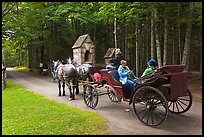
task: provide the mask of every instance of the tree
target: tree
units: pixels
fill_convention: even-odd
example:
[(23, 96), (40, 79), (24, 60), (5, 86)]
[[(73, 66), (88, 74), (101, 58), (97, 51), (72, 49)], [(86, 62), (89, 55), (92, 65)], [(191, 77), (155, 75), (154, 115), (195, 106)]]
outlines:
[(154, 36), (155, 32), (155, 28), (154, 25), (155, 27), (154, 22), (154, 12), (152, 9), (151, 14), (151, 59), (155, 59), (155, 54), (154, 56), (155, 50), (155, 37)]
[[(136, 72), (138, 76), (142, 73), (146, 66), (146, 62), (151, 58), (158, 61), (159, 66), (167, 64), (180, 64), (185, 58), (187, 56), (186, 60), (190, 70), (192, 69), (199, 70), (200, 66), (200, 54), (202, 39), (202, 3), (196, 1), (194, 7), (193, 16), (190, 17), (189, 6), (189, 2), (156, 2), (111, 2), (52, 2), (2, 2), (2, 44), (5, 55), (6, 63), (11, 66), (20, 61), (20, 65), (28, 65), (32, 68), (37, 68), (40, 61), (48, 65), (54, 60), (67, 58), (72, 56), (72, 46), (79, 36), (85, 34), (89, 34), (96, 46), (96, 63), (105, 64), (103, 58), (108, 48), (113, 47), (120, 48), (125, 57), (128, 61), (130, 68), (135, 68)], [(189, 29), (190, 24), (191, 22), (191, 29)], [(191, 46), (187, 46), (189, 42)]]
[[(159, 36), (158, 32), (159, 34), (158, 29), (158, 24), (156, 21), (155, 25), (155, 29), (156, 41), (156, 49), (157, 55), (158, 67), (161, 67), (162, 65), (161, 54), (161, 50), (159, 40)], [(153, 17), (157, 20), (158, 20), (157, 15), (157, 11), (155, 7), (154, 10), (154, 16), (156, 17)]]
[[(168, 58), (168, 51), (167, 53), (168, 49), (168, 45), (167, 47), (168, 42), (167, 44), (168, 38), (168, 28), (167, 30), (168, 24), (168, 20), (167, 16), (165, 13), (164, 22), (164, 48), (163, 61), (163, 65), (167, 65), (168, 63), (167, 56)], [(165, 12), (166, 13), (168, 12), (168, 9), (166, 9)]]
[(188, 60), (189, 60), (190, 49), (191, 43), (190, 44), (191, 40), (191, 36), (192, 26), (192, 21), (193, 13), (195, 2), (190, 2), (189, 5), (189, 10), (188, 19), (188, 23), (186, 28), (185, 41), (183, 54), (182, 63), (183, 64), (187, 65), (187, 70), (189, 70), (189, 64)]

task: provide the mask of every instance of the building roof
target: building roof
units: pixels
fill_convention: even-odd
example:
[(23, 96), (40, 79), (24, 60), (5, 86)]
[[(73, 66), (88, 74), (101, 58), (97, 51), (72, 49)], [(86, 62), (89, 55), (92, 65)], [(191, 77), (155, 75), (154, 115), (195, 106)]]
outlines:
[(116, 48), (109, 48), (106, 53), (104, 57), (105, 58), (112, 58), (114, 54)]
[(74, 44), (72, 48), (77, 48), (81, 47), (83, 43), (86, 39), (86, 38), (90, 36), (87, 34), (83, 35), (81, 35)]

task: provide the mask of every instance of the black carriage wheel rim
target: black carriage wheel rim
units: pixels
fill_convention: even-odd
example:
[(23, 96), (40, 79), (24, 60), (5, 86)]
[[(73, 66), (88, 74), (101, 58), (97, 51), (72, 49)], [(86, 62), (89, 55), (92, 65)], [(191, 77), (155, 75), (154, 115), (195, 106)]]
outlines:
[[(152, 87), (146, 87), (147, 89), (144, 87), (137, 91), (136, 92), (133, 97), (133, 105), (134, 111), (137, 116), (141, 122), (149, 126), (157, 126), (163, 123), (166, 119), (168, 115), (168, 109), (167, 102), (164, 96), (156, 89)], [(143, 98), (137, 97), (137, 93), (139, 93), (139, 92), (149, 96), (143, 96)], [(149, 91), (149, 94), (147, 94), (148, 93), (143, 90), (147, 90)], [(157, 96), (153, 95), (156, 93)]]
[(114, 102), (118, 102), (118, 100), (114, 93), (113, 92), (109, 87), (107, 90), (108, 94), (109, 92), (108, 96), (110, 100)]
[(186, 94), (184, 96), (180, 97), (179, 97), (175, 100), (171, 101), (170, 99), (168, 102), (168, 108), (170, 112), (174, 113), (179, 114), (183, 113), (187, 111), (191, 108), (192, 104), (192, 96), (189, 90), (188, 90)]
[(88, 84), (85, 88), (84, 93), (84, 101), (87, 106), (91, 108), (95, 108), (98, 102), (98, 95), (96, 89), (89, 85)]

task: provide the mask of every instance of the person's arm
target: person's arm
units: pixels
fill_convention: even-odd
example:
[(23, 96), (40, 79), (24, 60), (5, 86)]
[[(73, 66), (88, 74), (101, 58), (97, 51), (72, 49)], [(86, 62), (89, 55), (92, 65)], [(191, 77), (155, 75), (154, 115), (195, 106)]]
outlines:
[(154, 72), (155, 70), (151, 68), (147, 68), (144, 72), (142, 76), (140, 77), (145, 76)]
[(150, 73), (149, 69), (145, 69), (145, 71), (143, 73), (141, 77), (142, 77)]
[(120, 77), (126, 77), (128, 73), (129, 72), (123, 71), (123, 69), (119, 67), (118, 72)]

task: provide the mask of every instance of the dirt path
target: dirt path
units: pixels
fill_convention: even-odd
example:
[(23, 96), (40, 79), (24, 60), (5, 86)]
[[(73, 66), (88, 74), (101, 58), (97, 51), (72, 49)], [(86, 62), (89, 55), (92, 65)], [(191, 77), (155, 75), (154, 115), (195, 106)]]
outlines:
[(24, 85), (27, 89), (47, 97), (48, 98), (70, 105), (78, 107), (78, 108), (96, 112), (100, 114), (104, 117), (108, 119), (108, 123), (110, 132), (115, 135), (123, 135), (127, 134), (132, 135), (192, 135), (196, 134), (201, 135), (202, 133), (202, 102), (197, 101), (193, 100), (193, 104), (190, 110), (182, 115), (178, 115), (170, 113), (169, 114), (167, 119), (160, 127), (156, 128), (152, 128), (141, 123), (134, 113), (132, 106), (131, 107), (130, 112), (125, 112), (124, 109), (128, 104), (125, 102), (119, 103), (115, 103), (111, 102), (107, 96), (99, 96), (99, 102), (95, 110), (88, 108), (85, 104), (81, 95), (76, 96), (76, 100), (70, 101), (68, 100), (69, 96), (69, 92), (66, 92), (67, 96), (61, 97), (58, 96), (58, 87), (57, 83), (52, 82), (50, 77), (44, 76), (37, 76), (32, 73), (28, 72), (22, 72), (13, 70), (8, 68), (7, 70), (8, 78), (12, 80), (17, 84)]

